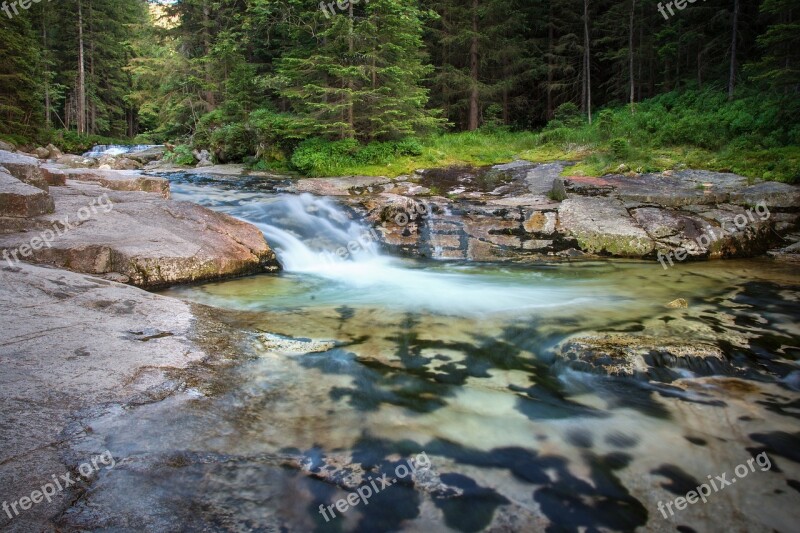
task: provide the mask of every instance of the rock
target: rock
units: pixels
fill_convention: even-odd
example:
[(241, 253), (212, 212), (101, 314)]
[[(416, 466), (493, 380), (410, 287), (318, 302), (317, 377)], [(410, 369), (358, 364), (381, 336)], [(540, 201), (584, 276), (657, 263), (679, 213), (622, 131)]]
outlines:
[(768, 255), (774, 259), (779, 261), (793, 263), (800, 263), (800, 242), (796, 242), (783, 248), (769, 251)]
[(62, 152), (55, 146), (52, 144), (48, 144), (46, 148), (48, 150), (49, 154), (49, 158), (53, 159), (57, 159), (63, 156)]
[(166, 150), (166, 146), (155, 146), (141, 151), (135, 152), (131, 152), (125, 155), (128, 158), (137, 161), (142, 164), (146, 164), (152, 162), (160, 160), (163, 156)]
[(211, 156), (208, 150), (194, 150), (193, 153), (194, 157), (198, 160), (196, 167), (201, 168), (215, 166), (211, 160)]
[(530, 233), (538, 235), (550, 235), (556, 232), (557, 216), (555, 212), (551, 212), (533, 211), (523, 224), (525, 230)]
[(257, 345), (260, 350), (270, 353), (277, 353), (281, 355), (300, 355), (314, 353), (325, 352), (330, 350), (337, 346), (337, 341), (326, 340), (299, 339), (266, 333), (262, 333), (257, 336)]
[(631, 210), (632, 214), (637, 223), (657, 242), (657, 247), (661, 252), (672, 251), (679, 249), (684, 249), (688, 257), (695, 257), (706, 256), (718, 249), (716, 242), (709, 239), (707, 244), (702, 237), (704, 235), (709, 235), (716, 228), (700, 217), (689, 213), (653, 207), (645, 207)]
[(620, 257), (641, 257), (653, 251), (655, 243), (648, 235), (630, 216), (621, 201), (607, 198), (572, 197), (561, 203), (558, 214), (561, 227), (576, 240), (583, 251), (594, 254), (607, 254)]
[(708, 375), (729, 372), (731, 367), (720, 349), (714, 345), (698, 341), (686, 342), (679, 340), (621, 334), (608, 334), (568, 339), (556, 348), (557, 366), (566, 366), (574, 370), (623, 377), (637, 377), (667, 381), (678, 379), (682, 374), (675, 369), (687, 369), (699, 375)]
[(685, 299), (681, 298), (679, 298), (665, 304), (665, 307), (673, 309), (684, 308), (688, 308), (688, 303)]
[(69, 154), (60, 156), (56, 161), (56, 164), (71, 168), (76, 168), (80, 169), (96, 167), (98, 164), (96, 159)]
[(36, 158), (0, 150), (0, 166), (4, 167), (12, 176), (23, 182), (46, 191), (48, 190), (48, 184), (41, 172), (39, 162)]
[(45, 160), (49, 158), (50, 156), (50, 152), (47, 148), (43, 147), (39, 147), (35, 149), (34, 154), (38, 159), (41, 159)]
[(126, 157), (121, 157), (116, 159), (113, 169), (118, 170), (138, 170), (142, 168), (142, 164), (130, 158)]
[(95, 182), (108, 189), (120, 191), (138, 191), (158, 194), (169, 199), (169, 181), (164, 178), (145, 175), (137, 171), (89, 169), (71, 169), (53, 165), (44, 165), (42, 169), (50, 182), (72, 180), (76, 181)]
[[(249, 224), (191, 203), (168, 201), (155, 194), (109, 191), (96, 184), (70, 182), (64, 187), (52, 188), (56, 209), (54, 215), (45, 215), (32, 220), (31, 225), (49, 222), (58, 235), (45, 247), (29, 251), (23, 260), (36, 263), (53, 265), (78, 272), (97, 274), (119, 273), (130, 278), (131, 284), (152, 289), (179, 283), (208, 280), (274, 270), (278, 268), (277, 260), (258, 229)], [(42, 232), (33, 228), (26, 232), (0, 236), (0, 248), (17, 248)]]
[[(383, 191), (382, 185), (390, 183), (389, 178), (380, 177), (352, 176), (354, 177), (328, 178), (310, 178), (297, 181), (292, 188), (292, 192), (296, 192), (300, 193), (305, 192), (320, 196), (349, 196), (355, 191), (361, 190), (370, 193)], [(372, 187), (372, 190), (367, 190)]]
[(124, 275), (117, 272), (111, 272), (101, 276), (105, 279), (119, 283), (126, 284), (130, 282), (130, 278)]
[(0, 141), (0, 150), (5, 151), (12, 152), (16, 149), (14, 145), (1, 140)]
[(565, 185), (564, 180), (560, 178), (556, 178), (553, 182), (552, 188), (550, 192), (550, 198), (556, 201), (562, 201), (568, 198), (568, 196)]
[[(95, 409), (117, 409), (113, 402), (122, 403), (167, 379), (165, 371), (174, 372), (214, 355), (204, 344), (206, 334), (195, 328), (199, 320), (215, 325), (212, 314), (186, 303), (82, 274), (24, 264), (10, 269), (4, 261), (0, 264), (0, 314), (3, 318), (3, 342), (0, 348), (0, 415), (4, 421), (0, 428), (0, 479), (0, 501), (13, 502), (56, 475), (63, 475), (75, 467), (64, 454), (63, 441), (76, 435), (68, 430), (78, 414)], [(42, 501), (31, 511), (22, 513), (9, 524), (4, 512), (0, 521), (6, 531), (53, 531), (50, 517), (58, 516), (75, 501), (81, 490), (73, 487), (58, 492), (51, 502)], [(150, 327), (171, 332), (171, 336), (145, 342), (128, 339), (120, 333), (134, 327)], [(78, 462), (89, 460), (89, 453)]]
[(54, 212), (54, 203), (52, 197), (46, 192), (36, 187), (22, 182), (0, 169), (0, 217), (31, 217)]

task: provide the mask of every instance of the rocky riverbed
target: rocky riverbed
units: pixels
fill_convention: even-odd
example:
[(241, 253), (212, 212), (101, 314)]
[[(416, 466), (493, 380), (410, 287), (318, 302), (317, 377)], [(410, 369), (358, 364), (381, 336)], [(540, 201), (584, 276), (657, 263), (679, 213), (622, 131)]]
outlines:
[[(791, 428), (797, 392), (796, 278), (787, 266), (764, 261), (740, 266), (735, 276), (706, 262), (687, 270), (659, 268), (682, 260), (758, 256), (773, 248), (780, 259), (795, 259), (800, 198), (797, 187), (776, 183), (751, 183), (737, 175), (690, 171), (638, 176), (570, 177), (567, 163), (538, 165), (523, 161), (491, 168), (431, 170), (394, 180), (366, 177), (301, 179), (246, 172), (240, 165), (213, 166), (193, 171), (192, 182), (246, 193), (206, 197), (207, 206), (260, 207), (267, 196), (308, 194), (335, 199), (347, 223), (370, 225), (391, 255), (459, 261), (451, 272), (444, 261), (420, 271), (378, 262), (379, 288), (366, 268), (326, 284), (292, 275), (254, 277), (175, 290), (169, 298), (142, 290), (278, 271), (277, 257), (257, 226), (192, 202), (176, 201), (168, 178), (95, 158), (62, 156), (48, 148), (40, 159), (0, 150), (0, 305), (5, 331), (0, 346), (0, 404), (3, 416), (0, 501), (16, 502), (52, 476), (72, 471), (94, 453), (108, 447), (119, 461), (114, 472), (82, 482), (13, 520), (0, 513), (0, 527), (15, 531), (147, 527), (155, 529), (223, 522), (243, 527), (313, 526), (316, 504), (405, 453), (428, 451), (436, 468), (400, 489), (404, 505), (397, 514), (370, 506), (365, 524), (400, 523), (416, 514), (419, 527), (441, 525), (440, 509), (451, 527), (469, 526), (457, 517), (479, 504), (481, 525), (518, 529), (561, 523), (668, 527), (653, 508), (658, 500), (680, 492), (668, 483), (690, 479), (680, 466), (687, 460), (698, 474), (721, 472), (741, 461), (744, 446), (762, 443), (784, 470), (750, 486), (774, 492), (777, 506), (795, 489)], [(588, 272), (507, 270), (496, 263), (560, 262), (569, 269), (577, 258)], [(266, 514), (230, 499), (230, 487), (283, 503)], [(781, 527), (792, 513), (751, 510), (748, 523)], [(728, 510), (748, 506), (748, 492), (728, 492), (721, 504)], [(179, 498), (150, 489), (163, 474)], [(730, 417), (747, 425), (748, 435), (731, 436)], [(692, 520), (711, 525), (716, 518), (695, 509)], [(551, 498), (581, 486), (577, 500)], [(315, 201), (307, 203), (309, 216), (330, 207)], [(644, 260), (615, 263), (589, 262), (607, 257)], [(702, 442), (713, 454), (686, 455)], [(211, 483), (198, 494), (195, 474)], [(192, 501), (202, 506), (200, 513), (182, 511)], [(148, 497), (125, 498), (133, 487)], [(540, 473), (557, 465), (557, 479)], [(636, 285), (649, 284), (645, 297), (639, 297)], [(571, 522), (577, 504), (586, 516)], [(719, 234), (703, 248), (701, 237)]]

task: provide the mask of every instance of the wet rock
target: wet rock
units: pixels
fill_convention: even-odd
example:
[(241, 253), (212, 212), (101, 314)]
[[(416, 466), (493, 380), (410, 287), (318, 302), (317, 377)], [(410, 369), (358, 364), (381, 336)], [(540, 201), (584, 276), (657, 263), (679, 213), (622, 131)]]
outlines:
[(41, 172), (39, 162), (36, 158), (0, 150), (0, 166), (4, 167), (12, 176), (23, 182), (46, 191), (48, 190), (48, 184)]
[(606, 334), (606, 335), (582, 337), (569, 339), (556, 348), (557, 366), (586, 372), (625, 377), (644, 377), (649, 379), (672, 380), (681, 377), (680, 369), (685, 369), (699, 375), (708, 375), (729, 372), (730, 366), (721, 350), (717, 346), (703, 342), (685, 342), (675, 339), (619, 334)]
[[(15, 501), (55, 475), (65, 474), (74, 466), (63, 462), (60, 445), (65, 437), (64, 429), (73, 421), (77, 412), (110, 402), (119, 402), (142, 391), (134, 377), (143, 370), (158, 368), (178, 369), (208, 357), (207, 353), (196, 342), (193, 328), (194, 316), (189, 304), (123, 285), (113, 284), (85, 275), (21, 263), (16, 269), (0, 269), (0, 313), (3, 317), (3, 344), (0, 348), (0, 413), (4, 421), (0, 428), (0, 476), (4, 481), (0, 489), (0, 501)], [(78, 494), (72, 487), (56, 495), (52, 502), (43, 501), (31, 512), (21, 514), (9, 524), (5, 512), (0, 517), (0, 528), (22, 531), (50, 531), (54, 528), (48, 521), (74, 502)], [(149, 327), (174, 332), (173, 336), (145, 343), (124, 338), (120, 333), (130, 328), (131, 314), (114, 314), (109, 309), (123, 304), (147, 321)]]
[(688, 308), (688, 303), (685, 299), (681, 298), (678, 298), (665, 304), (665, 307), (672, 309), (684, 308)]
[(29, 231), (0, 236), (0, 248), (16, 248), (38, 236), (42, 224), (48, 224), (53, 228), (60, 227), (62, 231), (45, 247), (32, 251), (22, 259), (30, 262), (53, 265), (75, 271), (96, 274), (118, 273), (128, 277), (137, 286), (153, 288), (186, 282), (208, 280), (273, 270), (279, 268), (275, 256), (257, 227), (191, 203), (167, 201), (156, 195), (131, 192), (108, 191), (95, 184), (73, 182), (64, 187), (54, 188), (55, 214), (32, 218)]
[(326, 340), (301, 339), (266, 333), (262, 333), (257, 336), (257, 344), (259, 349), (268, 352), (273, 352), (285, 355), (298, 355), (323, 352), (330, 350), (337, 346), (337, 341)]
[(582, 251), (594, 254), (605, 254), (622, 257), (641, 257), (653, 251), (655, 243), (648, 235), (630, 216), (621, 201), (613, 199), (596, 197), (597, 198), (573, 197), (562, 202), (558, 214), (561, 228), (576, 239)]
[(52, 198), (47, 192), (28, 184), (24, 183), (7, 173), (0, 166), (0, 217), (31, 217), (54, 212), (55, 206)]

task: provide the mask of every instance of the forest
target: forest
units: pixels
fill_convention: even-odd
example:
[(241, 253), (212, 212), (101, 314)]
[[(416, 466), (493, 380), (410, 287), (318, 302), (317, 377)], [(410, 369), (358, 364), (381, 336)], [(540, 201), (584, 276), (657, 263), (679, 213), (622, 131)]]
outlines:
[(68, 151), (80, 151), (103, 142), (170, 143), (177, 146), (167, 155), (179, 163), (192, 163), (192, 148), (209, 149), (217, 163), (244, 162), (256, 169), (298, 171), (311, 176), (351, 173), (397, 175), (422, 167), (459, 163), (492, 164), (520, 156), (533, 160), (581, 160), (578, 171), (597, 174), (625, 166), (638, 171), (661, 170), (680, 164), (790, 182), (800, 177), (800, 0), (720, 0), (661, 2), (650, 0), (388, 0), (321, 2), (310, 0), (183, 0), (159, 3), (140, 0), (65, 0), (34, 3), (0, 12), (0, 138), (23, 146), (52, 142)]

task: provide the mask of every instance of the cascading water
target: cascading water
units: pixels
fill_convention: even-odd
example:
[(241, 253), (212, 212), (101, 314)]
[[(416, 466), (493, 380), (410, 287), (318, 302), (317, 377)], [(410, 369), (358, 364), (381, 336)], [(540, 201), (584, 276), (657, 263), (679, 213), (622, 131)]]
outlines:
[(97, 158), (105, 155), (112, 156), (116, 156), (136, 152), (144, 151), (153, 148), (161, 147), (163, 145), (96, 145), (89, 151), (83, 154), (83, 157), (90, 157)]
[(605, 297), (587, 288), (567, 287), (549, 287), (539, 283), (529, 284), (511, 283), (502, 275), (477, 273), (454, 265), (446, 269), (418, 268), (418, 265), (380, 254), (377, 231), (358, 222), (343, 208), (330, 199), (317, 197), (308, 194), (294, 195), (287, 194), (269, 195), (261, 193), (225, 190), (212, 185), (181, 182), (172, 184), (172, 198), (196, 202), (254, 224), (261, 229), (286, 272), (317, 276), (360, 291), (361, 301), (446, 313), (466, 314), (481, 313), (500, 313), (506, 311), (562, 306)]

